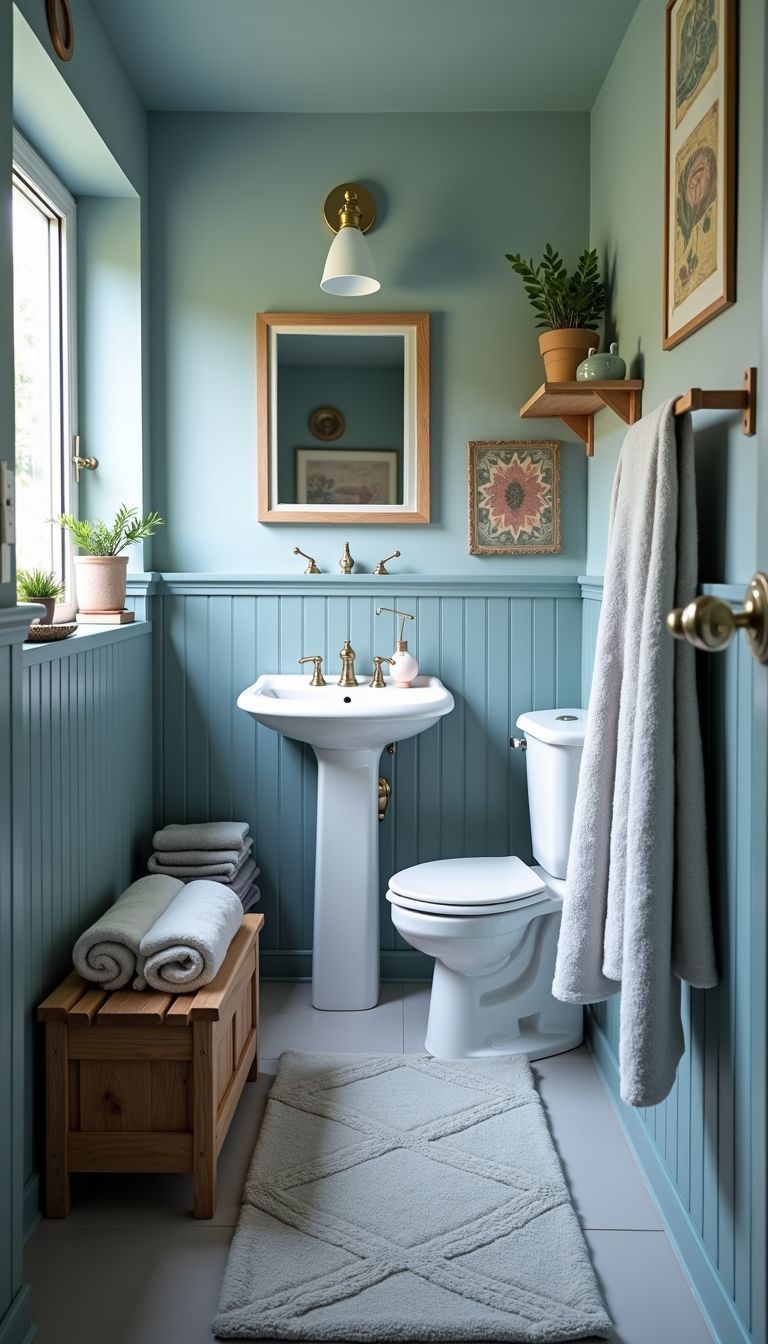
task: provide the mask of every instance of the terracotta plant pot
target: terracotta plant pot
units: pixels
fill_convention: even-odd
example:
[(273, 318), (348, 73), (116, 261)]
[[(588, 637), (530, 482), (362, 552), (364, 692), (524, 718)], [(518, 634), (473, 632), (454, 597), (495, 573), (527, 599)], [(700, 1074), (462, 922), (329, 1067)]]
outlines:
[(113, 613), (122, 611), (125, 607), (128, 556), (84, 556), (74, 559), (78, 610), (86, 614)]
[(599, 335), (594, 330), (578, 329), (557, 329), (539, 335), (539, 344), (545, 367), (546, 382), (561, 382), (574, 381), (577, 367), (586, 357), (590, 348), (599, 346)]
[(56, 602), (56, 598), (34, 598), (34, 603), (44, 608), (45, 613), (43, 617), (36, 618), (29, 623), (32, 625), (49, 625), (53, 624), (55, 606)]

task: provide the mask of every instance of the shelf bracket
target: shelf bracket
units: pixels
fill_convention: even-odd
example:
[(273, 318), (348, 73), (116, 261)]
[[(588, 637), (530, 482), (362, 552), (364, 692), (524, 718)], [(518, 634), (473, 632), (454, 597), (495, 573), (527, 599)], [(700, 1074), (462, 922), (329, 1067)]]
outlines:
[(633, 390), (628, 391), (617, 387), (616, 391), (604, 389), (595, 389), (597, 395), (606, 407), (611, 409), (628, 425), (632, 425), (640, 418), (641, 410), (641, 393)]
[(569, 415), (561, 413), (559, 417), (586, 445), (586, 456), (591, 458), (594, 454), (594, 415)]

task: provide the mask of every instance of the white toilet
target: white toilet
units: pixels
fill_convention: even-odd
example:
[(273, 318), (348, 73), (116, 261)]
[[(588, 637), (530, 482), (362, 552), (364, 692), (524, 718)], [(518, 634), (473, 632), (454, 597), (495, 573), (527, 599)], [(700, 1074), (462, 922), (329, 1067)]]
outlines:
[(390, 880), (387, 896), (394, 925), (407, 943), (435, 958), (425, 1049), (433, 1056), (447, 1058), (523, 1053), (533, 1059), (568, 1051), (582, 1043), (582, 1007), (555, 1001), (551, 993), (570, 838), (586, 718), (582, 709), (557, 709), (523, 714), (516, 723), (526, 736), (512, 744), (525, 747), (532, 846), (537, 865), (531, 868), (516, 857), (462, 858), (425, 863), (397, 872)]

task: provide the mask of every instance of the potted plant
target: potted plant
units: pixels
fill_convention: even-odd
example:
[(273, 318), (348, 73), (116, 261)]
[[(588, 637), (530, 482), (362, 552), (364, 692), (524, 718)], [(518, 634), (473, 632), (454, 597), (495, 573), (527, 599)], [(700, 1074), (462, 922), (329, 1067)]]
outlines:
[(548, 242), (541, 262), (538, 266), (516, 254), (505, 254), (516, 274), (520, 276), (537, 318), (536, 326), (545, 329), (539, 340), (547, 382), (574, 381), (577, 366), (586, 356), (590, 347), (599, 347), (599, 334), (593, 327), (602, 317), (605, 304), (604, 288), (600, 278), (596, 249), (585, 249), (579, 258), (576, 271), (569, 276), (561, 257)]
[(45, 619), (36, 618), (31, 621), (32, 625), (45, 624), (50, 626), (53, 622), (55, 604), (64, 596), (64, 587), (54, 572), (35, 568), (31, 570), (20, 569), (16, 575), (17, 597), (20, 603), (37, 603), (45, 608)]
[(135, 542), (151, 537), (164, 520), (156, 512), (151, 512), (143, 519), (138, 518), (136, 509), (121, 505), (111, 526), (101, 520), (92, 521), (75, 519), (71, 514), (64, 514), (54, 520), (70, 534), (75, 545), (85, 553), (74, 560), (78, 608), (85, 614), (119, 613), (125, 608), (127, 557), (121, 553)]

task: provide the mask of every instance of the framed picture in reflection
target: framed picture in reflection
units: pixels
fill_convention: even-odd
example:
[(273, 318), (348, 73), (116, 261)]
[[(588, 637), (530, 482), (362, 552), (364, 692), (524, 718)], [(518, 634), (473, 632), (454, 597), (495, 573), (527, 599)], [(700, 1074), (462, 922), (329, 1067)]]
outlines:
[(398, 454), (397, 450), (314, 447), (296, 449), (296, 503), (320, 506), (348, 505), (392, 505), (398, 503)]

